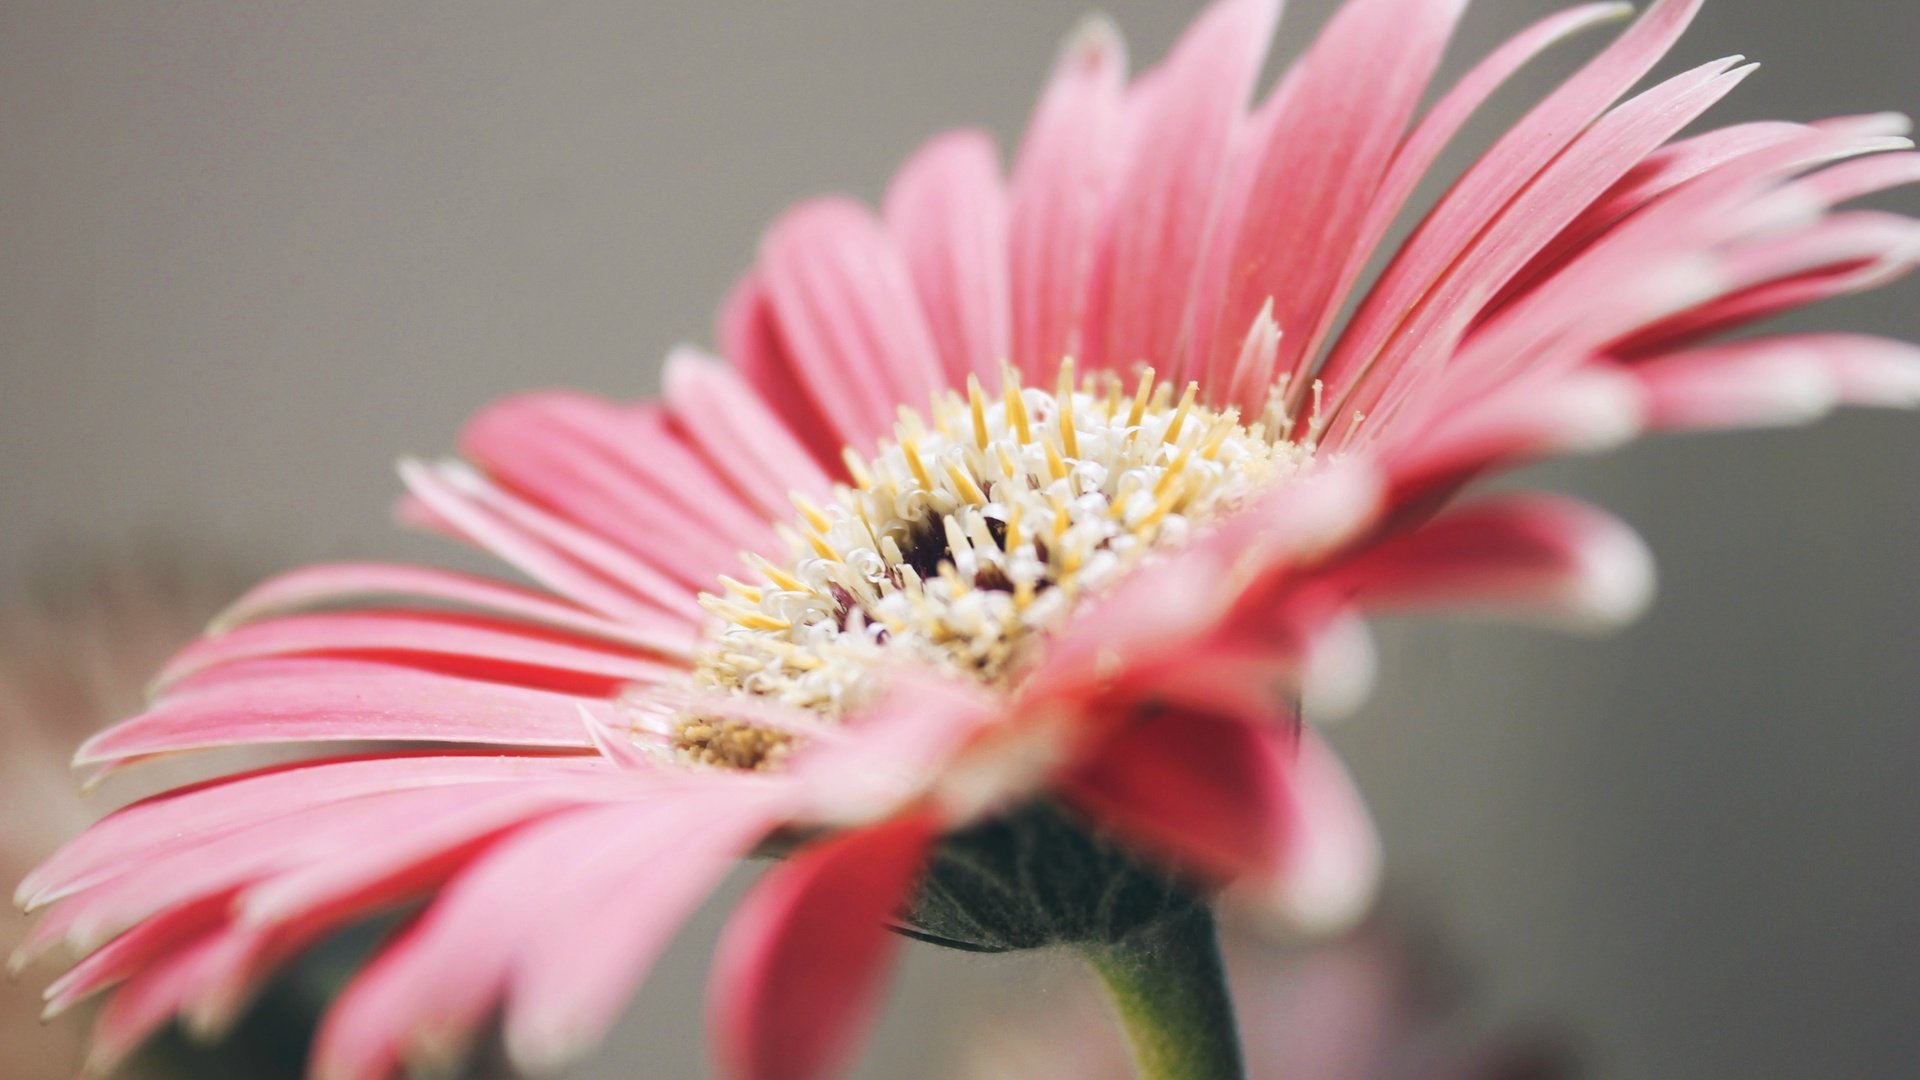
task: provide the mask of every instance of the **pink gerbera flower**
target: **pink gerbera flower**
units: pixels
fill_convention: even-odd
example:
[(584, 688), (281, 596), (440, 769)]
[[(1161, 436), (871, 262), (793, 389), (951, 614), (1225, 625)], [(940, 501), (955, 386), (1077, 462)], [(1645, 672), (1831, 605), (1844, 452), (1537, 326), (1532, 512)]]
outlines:
[(1349, 917), (1371, 887), (1373, 841), (1337, 766), (1297, 721), (1350, 703), (1368, 679), (1362, 612), (1450, 603), (1608, 625), (1640, 610), (1651, 580), (1642, 546), (1610, 517), (1563, 499), (1517, 493), (1455, 504), (1469, 480), (1541, 456), (1613, 445), (1648, 430), (1802, 421), (1838, 402), (1910, 404), (1920, 397), (1920, 357), (1907, 345), (1842, 334), (1703, 341), (1780, 310), (1879, 284), (1912, 267), (1920, 231), (1909, 219), (1835, 206), (1920, 174), (1903, 129), (1892, 117), (1752, 124), (1676, 138), (1752, 69), (1718, 60), (1626, 98), (1685, 28), (1698, 0), (1659, 0), (1460, 176), (1363, 294), (1361, 275), (1444, 146), (1515, 69), (1571, 34), (1624, 16), (1621, 4), (1580, 6), (1526, 29), (1420, 110), (1465, 0), (1349, 0), (1273, 92), (1249, 107), (1278, 0), (1221, 0), (1159, 65), (1129, 83), (1118, 37), (1096, 22), (1070, 40), (1004, 182), (990, 140), (971, 131), (938, 136), (903, 167), (878, 214), (843, 198), (805, 203), (778, 221), (720, 317), (721, 363), (688, 349), (669, 358), (661, 401), (622, 405), (568, 392), (527, 395), (489, 408), (463, 434), (464, 463), (406, 464), (408, 517), (488, 549), (542, 589), (428, 569), (364, 564), (312, 567), (261, 585), (161, 674), (152, 708), (84, 745), (78, 760), (114, 770), (156, 755), (258, 742), (387, 742), (394, 748), (225, 778), (129, 807), (68, 845), (22, 883), (21, 901), (51, 908), (27, 951), (65, 940), (90, 953), (52, 991), (56, 1010), (111, 986), (94, 1045), (107, 1064), (172, 1016), (218, 1030), (274, 966), (348, 919), (418, 901), (419, 912), (343, 992), (318, 1039), (316, 1075), (367, 1078), (452, 1057), (497, 1010), (519, 1063), (551, 1067), (597, 1039), (683, 917), (741, 855), (783, 853), (733, 917), (713, 975), (716, 1051), (733, 1074), (815, 1078), (845, 1060), (903, 930), (969, 948), (1080, 944), (1108, 971), (1147, 1071), (1224, 1077), (1237, 1069), (1230, 1032), (1196, 1052), (1159, 1037), (1205, 1010), (1142, 966), (1167, 960), (1206, 981), (1210, 903), (1223, 896), (1309, 926)]

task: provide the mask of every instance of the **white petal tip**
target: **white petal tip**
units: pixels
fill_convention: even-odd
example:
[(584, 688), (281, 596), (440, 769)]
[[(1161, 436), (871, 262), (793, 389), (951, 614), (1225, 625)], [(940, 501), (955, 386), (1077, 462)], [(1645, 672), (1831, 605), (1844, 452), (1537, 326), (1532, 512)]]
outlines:
[(1611, 525), (1593, 539), (1581, 556), (1581, 572), (1575, 577), (1575, 592), (1568, 609), (1576, 628), (1598, 631), (1610, 630), (1635, 620), (1650, 606), (1656, 590), (1656, 575), (1654, 559), (1646, 545), (1635, 533), (1623, 526)]
[(1350, 715), (1366, 698), (1372, 688), (1377, 668), (1377, 656), (1370, 633), (1361, 619), (1349, 616), (1338, 619), (1321, 633), (1306, 661), (1302, 682), (1302, 711), (1314, 721), (1334, 720)]
[(1074, 63), (1095, 64), (1109, 58), (1120, 59), (1125, 55), (1124, 38), (1118, 26), (1109, 16), (1096, 12), (1082, 17), (1064, 39), (1059, 54), (1059, 64), (1063, 66)]

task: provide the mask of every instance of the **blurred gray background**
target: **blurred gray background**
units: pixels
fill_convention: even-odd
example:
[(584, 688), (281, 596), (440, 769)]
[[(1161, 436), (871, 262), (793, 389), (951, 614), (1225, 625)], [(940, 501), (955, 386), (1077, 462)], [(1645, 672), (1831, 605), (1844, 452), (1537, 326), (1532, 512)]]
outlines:
[[(710, 341), (710, 313), (772, 216), (794, 199), (828, 189), (876, 197), (891, 167), (936, 128), (981, 122), (1012, 144), (1059, 38), (1088, 5), (1082, 0), (985, 3), (687, 1), (670, 3), (0, 4), (0, 597), (16, 595), (75, 550), (111, 550), (157, 535), (268, 567), (339, 556), (443, 558), (448, 546), (395, 531), (386, 519), (395, 455), (443, 451), (463, 417), (496, 394), (548, 383), (637, 396), (655, 389), (660, 356), (678, 340)], [(1646, 621), (1605, 642), (1433, 621), (1385, 628), (1382, 693), (1336, 733), (1380, 814), (1397, 894), (1454, 944), (1485, 1022), (1545, 1021), (1573, 1033), (1598, 1077), (1905, 1077), (1920, 1069), (1920, 723), (1920, 421), (1853, 413), (1811, 430), (1659, 442), (1534, 477), (1596, 497), (1642, 528), (1663, 564), (1663, 597)], [(1667, 70), (1737, 51), (1767, 62), (1715, 121), (1920, 108), (1920, 6), (1901, 0), (1714, 0)], [(864, 1076), (937, 1074), (985, 996), (1044, 999), (1065, 960), (981, 961), (914, 947)], [(615, 1041), (580, 1076), (700, 1076), (700, 984), (719, 904), (684, 934)], [(1795, 320), (1920, 337), (1920, 286), (1911, 283)], [(1158, 56), (1196, 5), (1109, 2), (1140, 61)], [(1483, 0), (1470, 17), (1451, 70), (1538, 13), (1549, 0)], [(1332, 5), (1296, 0), (1279, 49), (1290, 56)], [(1532, 92), (1593, 47), (1595, 37), (1529, 74)], [(1527, 95), (1507, 94), (1496, 117), (1514, 115)]]

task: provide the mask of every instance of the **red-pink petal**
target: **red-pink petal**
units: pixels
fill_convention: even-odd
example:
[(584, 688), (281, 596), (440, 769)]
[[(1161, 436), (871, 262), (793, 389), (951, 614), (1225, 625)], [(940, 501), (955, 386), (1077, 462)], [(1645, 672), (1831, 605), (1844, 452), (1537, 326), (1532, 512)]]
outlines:
[(1421, 119), (1394, 154), (1390, 167), (1368, 207), (1366, 220), (1346, 254), (1345, 265), (1314, 327), (1295, 327), (1277, 363), (1278, 371), (1298, 372), (1306, 360), (1317, 356), (1348, 294), (1421, 181), (1425, 179), (1444, 149), (1494, 92), (1539, 55), (1575, 35), (1631, 13), (1630, 5), (1603, 1), (1551, 14), (1502, 44), (1459, 80)]
[(1603, 512), (1568, 498), (1530, 494), (1491, 498), (1448, 511), (1416, 529), (1389, 540), (1344, 566), (1338, 573), (1364, 607), (1389, 610), (1446, 606), (1550, 618), (1584, 627), (1611, 627), (1632, 619), (1646, 607), (1653, 589), (1653, 563), (1644, 545), (1629, 528)]
[(1276, 707), (1269, 726), (1196, 713), (1164, 712), (1142, 719), (1111, 739), (1092, 762), (1061, 780), (1061, 794), (1100, 824), (1180, 868), (1224, 883), (1249, 874), (1272, 874), (1281, 863), (1293, 805), (1286, 792), (1289, 763), (1297, 743), (1292, 720)]
[(849, 199), (825, 198), (802, 204), (787, 212), (769, 231), (761, 247), (761, 268), (777, 322), (777, 331), (793, 365), (795, 377), (833, 426), (841, 442), (868, 453), (876, 440), (890, 432), (900, 404), (923, 408), (944, 381), (940, 360), (923, 315), (903, 256), (871, 213)]
[[(711, 869), (704, 860), (684, 861), (680, 843), (694, 843), (704, 834), (691, 823), (764, 813), (766, 805), (740, 798), (724, 783), (659, 793), (654, 799), (563, 812), (513, 833), (474, 859), (399, 939), (386, 948), (347, 986), (323, 1023), (315, 1051), (314, 1074), (344, 1080), (386, 1076), (402, 1062), (418, 1068), (444, 1068), (458, 1059), (478, 1028), (505, 995), (519, 965), (530, 962), (528, 951), (554, 920), (568, 921), (580, 933), (593, 933), (599, 926), (580, 921), (584, 911), (568, 906), (585, 900), (599, 906), (605, 883), (616, 877), (638, 884), (654, 878), (707, 880)], [(670, 935), (685, 911), (630, 904), (620, 918), (649, 926), (623, 928), (618, 934)], [(646, 958), (628, 952), (638, 966)]]
[(515, 1061), (528, 1072), (549, 1072), (597, 1042), (621, 1015), (622, 1009), (678, 926), (736, 862), (778, 823), (788, 795), (774, 787), (758, 792), (726, 791), (726, 784), (703, 799), (677, 796), (668, 812), (629, 822), (624, 833), (593, 854), (591, 872), (569, 881), (566, 892), (524, 942), (507, 991), (506, 1042)]
[(1285, 932), (1323, 934), (1344, 930), (1364, 914), (1378, 889), (1381, 870), (1380, 842), (1361, 796), (1333, 750), (1310, 729), (1304, 733), (1288, 771), (1289, 830), (1280, 867), (1271, 875), (1247, 878), (1226, 892), (1222, 902), (1278, 924), (1275, 929)]
[(656, 406), (625, 407), (569, 391), (521, 394), (490, 405), (468, 422), (459, 439), (462, 452), (502, 483), (616, 547), (694, 587), (706, 586), (717, 573), (732, 569), (736, 549), (764, 547), (774, 539), (763, 513), (748, 507), (732, 486), (667, 427)]
[(75, 755), (77, 764), (101, 763), (139, 755), (255, 743), (360, 740), (453, 741), (524, 747), (589, 748), (578, 709), (603, 709), (606, 704), (569, 695), (359, 661), (310, 658), (236, 662), (204, 675), (147, 711), (89, 739)]
[(641, 623), (612, 620), (540, 592), (475, 576), (431, 568), (379, 563), (332, 563), (300, 568), (270, 579), (246, 593), (213, 621), (216, 633), (264, 618), (317, 607), (347, 604), (372, 607), (386, 601), (407, 601), (409, 606), (446, 606), (477, 611), (673, 656), (689, 656), (694, 638), (692, 629), (683, 619), (661, 615)]
[(1007, 194), (1000, 177), (998, 154), (989, 135), (975, 131), (956, 131), (937, 136), (918, 151), (892, 180), (884, 204), (884, 217), (907, 263), (950, 385), (960, 386), (970, 372), (988, 380), (1010, 355), (1011, 321), (1008, 252)]
[[(1733, 61), (1717, 61), (1670, 79), (1608, 113), (1569, 147), (1478, 236), (1400, 328), (1399, 335), (1360, 383), (1335, 388), (1350, 392), (1343, 406), (1372, 414), (1403, 371), (1440, 362), (1440, 354), (1429, 344), (1433, 330), (1462, 314), (1482, 307), (1589, 205), (1654, 150), (1731, 90), (1753, 67), (1732, 68)], [(1499, 369), (1471, 371), (1473, 376), (1491, 381), (1530, 362), (1537, 353), (1507, 354)]]
[(1223, 192), (1229, 146), (1244, 121), (1244, 110), (1280, 14), (1278, 0), (1217, 0), (1189, 28), (1161, 66), (1141, 78), (1153, 88), (1140, 102), (1145, 111), (1113, 198), (1112, 225), (1100, 257), (1108, 268), (1095, 276), (1095, 294), (1082, 357), (1087, 367), (1110, 366), (1124, 370), (1137, 361), (1159, 366), (1161, 371), (1176, 371), (1203, 247)]
[(552, 514), (503, 491), (475, 471), (456, 463), (426, 464), (409, 460), (401, 464), (401, 475), (416, 502), (433, 521), (444, 523), (457, 535), (493, 553), (557, 593), (618, 620), (634, 619), (644, 624), (666, 614), (680, 615), (689, 622), (697, 622), (699, 614), (694, 590)]
[(876, 1006), (881, 983), (899, 939), (886, 928), (907, 899), (939, 828), (930, 814), (916, 814), (834, 837), (806, 849), (771, 869), (735, 911), (716, 954), (709, 999), (716, 1058), (729, 1074), (742, 1080), (819, 1080), (846, 1064)]
[(1350, 0), (1336, 11), (1327, 27), (1289, 76), (1288, 97), (1260, 137), (1257, 171), (1239, 233), (1220, 248), (1231, 268), (1210, 331), (1203, 386), (1226, 387), (1230, 366), (1256, 313), (1271, 299), (1282, 334), (1282, 371), (1287, 369), (1289, 351), (1304, 347), (1321, 321), (1323, 308), (1338, 302), (1334, 291), (1374, 196), (1465, 6), (1465, 0)]
[(1061, 360), (1080, 349), (1080, 325), (1087, 309), (1092, 265), (1101, 229), (1105, 226), (1117, 164), (1125, 62), (1124, 47), (1111, 23), (1091, 18), (1067, 42), (1034, 115), (1013, 168), (1010, 199), (1010, 244), (1014, 365), (1030, 379), (1046, 379)]
[(355, 612), (283, 617), (200, 639), (173, 658), (156, 679), (155, 692), (203, 671), (234, 662), (280, 656), (322, 655), (378, 657), (432, 669), (453, 665), (456, 673), (550, 688), (554, 677), (598, 685), (604, 690), (623, 683), (652, 683), (685, 671), (684, 665), (639, 657), (629, 652), (571, 640), (536, 630), (469, 617), (425, 613)]
[(1422, 223), (1369, 294), (1323, 368), (1335, 401), (1372, 365), (1377, 354), (1393, 340), (1412, 311), (1513, 199), (1611, 104), (1649, 71), (1694, 18), (1702, 0), (1659, 0), (1612, 45), (1536, 107), (1480, 158)]
[(843, 478), (839, 452), (844, 443), (826, 414), (814, 403), (796, 373), (795, 362), (780, 335), (762, 271), (756, 268), (742, 277), (724, 301), (718, 315), (717, 338), (723, 354), (738, 368), (746, 382), (776, 411), (811, 453), (816, 463), (836, 479)]
[(196, 843), (216, 834), (280, 817), (306, 808), (394, 790), (553, 777), (584, 777), (611, 772), (604, 761), (581, 757), (533, 757), (468, 754), (402, 754), (282, 765), (164, 794), (117, 811), (60, 848), (22, 881), (15, 895), (16, 903), (37, 907), (112, 876), (175, 845)]
[(663, 377), (663, 395), (674, 419), (695, 446), (747, 496), (759, 513), (769, 520), (782, 520), (793, 512), (789, 496), (795, 492), (819, 499), (829, 491), (832, 483), (774, 409), (732, 369), (691, 349), (676, 349), (668, 358)]

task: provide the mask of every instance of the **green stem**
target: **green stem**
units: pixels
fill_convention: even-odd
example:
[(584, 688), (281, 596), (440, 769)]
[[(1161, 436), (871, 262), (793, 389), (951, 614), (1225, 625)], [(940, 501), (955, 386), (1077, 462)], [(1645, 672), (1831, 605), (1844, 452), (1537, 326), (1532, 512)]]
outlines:
[(1088, 960), (1103, 981), (1127, 1035), (1140, 1080), (1244, 1080), (1245, 1073), (1233, 1011), (1211, 912), (1199, 903), (1187, 911), (1141, 928), (1117, 944), (1085, 948)]

